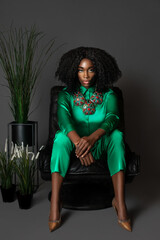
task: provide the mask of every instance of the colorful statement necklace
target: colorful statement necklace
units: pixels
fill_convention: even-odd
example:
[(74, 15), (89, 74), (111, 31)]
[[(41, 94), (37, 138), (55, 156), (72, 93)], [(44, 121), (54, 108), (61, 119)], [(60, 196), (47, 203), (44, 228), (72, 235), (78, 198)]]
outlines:
[(94, 114), (96, 110), (96, 106), (97, 104), (101, 104), (103, 100), (103, 97), (102, 93), (100, 93), (96, 91), (93, 94), (90, 98), (91, 99), (86, 100), (84, 96), (81, 92), (78, 91), (76, 94), (75, 92), (73, 97), (74, 101), (74, 105), (76, 106), (80, 106), (82, 109), (82, 110), (85, 115), (89, 115)]

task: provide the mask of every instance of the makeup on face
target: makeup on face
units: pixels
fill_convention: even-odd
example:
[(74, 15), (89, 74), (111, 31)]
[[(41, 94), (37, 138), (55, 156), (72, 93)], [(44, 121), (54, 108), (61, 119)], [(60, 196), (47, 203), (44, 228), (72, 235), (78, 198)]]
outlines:
[(84, 88), (88, 88), (90, 87), (94, 84), (95, 80), (94, 78), (95, 74), (94, 66), (91, 60), (86, 58), (82, 59), (78, 67), (78, 78), (82, 86), (86, 87)]

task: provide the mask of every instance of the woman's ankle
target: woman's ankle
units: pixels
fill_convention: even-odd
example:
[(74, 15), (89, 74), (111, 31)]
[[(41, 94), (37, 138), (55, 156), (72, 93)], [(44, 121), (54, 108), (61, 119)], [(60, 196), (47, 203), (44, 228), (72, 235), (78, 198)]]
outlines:
[(50, 212), (49, 219), (52, 220), (58, 220), (60, 217), (60, 209), (59, 204), (51, 204)]

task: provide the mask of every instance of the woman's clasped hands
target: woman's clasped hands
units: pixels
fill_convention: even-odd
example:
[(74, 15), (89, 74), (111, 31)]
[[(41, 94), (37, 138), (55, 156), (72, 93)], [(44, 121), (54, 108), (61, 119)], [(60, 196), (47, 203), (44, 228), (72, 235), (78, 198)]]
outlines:
[(79, 142), (76, 144), (76, 148), (75, 152), (76, 156), (80, 159), (81, 163), (81, 164), (86, 166), (90, 165), (95, 162), (95, 161), (90, 150), (93, 146), (95, 142), (95, 141), (92, 137), (88, 136), (83, 136), (85, 137), (80, 138)]

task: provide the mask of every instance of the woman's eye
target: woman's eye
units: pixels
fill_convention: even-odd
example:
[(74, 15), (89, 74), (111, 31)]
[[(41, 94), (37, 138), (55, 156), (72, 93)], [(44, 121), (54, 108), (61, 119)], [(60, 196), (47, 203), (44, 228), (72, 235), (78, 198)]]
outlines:
[[(94, 72), (94, 69), (89, 69), (88, 72)], [(78, 72), (83, 72), (83, 69), (78, 69)]]

